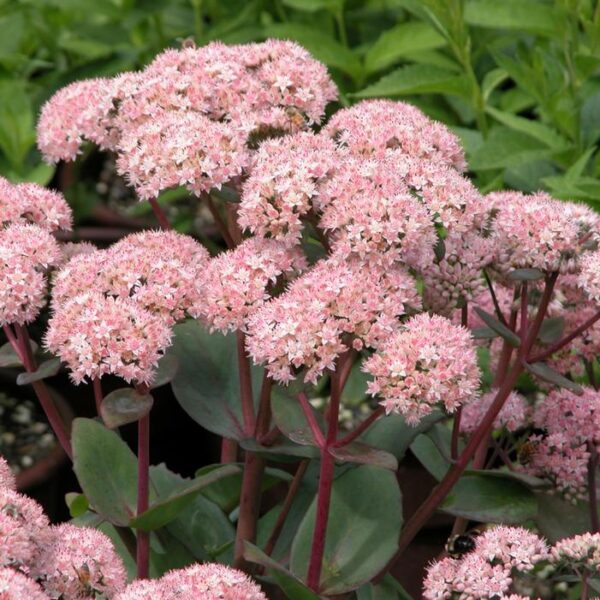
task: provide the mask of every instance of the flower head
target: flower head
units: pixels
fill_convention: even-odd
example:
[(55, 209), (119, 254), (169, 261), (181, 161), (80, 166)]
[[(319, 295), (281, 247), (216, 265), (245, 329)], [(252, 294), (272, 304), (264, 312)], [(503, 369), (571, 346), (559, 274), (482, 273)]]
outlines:
[(88, 292), (96, 292), (106, 297), (115, 297), (134, 300), (141, 307), (162, 317), (165, 322), (170, 325), (186, 317), (192, 306), (197, 303), (199, 282), (208, 260), (208, 251), (191, 237), (169, 231), (145, 231), (127, 236), (106, 250), (97, 250), (77, 255), (69, 261), (55, 274), (52, 301), (55, 308), (77, 295)]
[(263, 142), (256, 153), (251, 172), (243, 187), (238, 219), (239, 225), (257, 235), (273, 238), (293, 244), (299, 241), (303, 225), (302, 219), (307, 217), (311, 211), (316, 215), (322, 207), (323, 201), (320, 193), (323, 183), (333, 174), (337, 158), (333, 142), (326, 137), (305, 132), (274, 139)]
[(34, 224), (14, 224), (0, 230), (0, 256), (6, 260), (15, 259), (25, 259), (35, 270), (44, 270), (58, 262), (61, 255), (59, 246), (55, 239), (49, 232)]
[(202, 277), (198, 299), (192, 311), (193, 316), (205, 319), (212, 329), (223, 331), (245, 328), (246, 319), (270, 297), (269, 288), (275, 285), (279, 277), (291, 278), (306, 267), (306, 261), (300, 249), (295, 247), (290, 248), (278, 241), (260, 238), (250, 238), (234, 249), (223, 253), (210, 261)]
[(0, 568), (0, 599), (5, 600), (49, 600), (49, 596), (46, 595), (35, 581), (22, 573), (10, 568)]
[(16, 482), (15, 477), (9, 465), (4, 457), (0, 456), (0, 490), (3, 489), (16, 490)]
[(587, 532), (582, 534), (560, 540), (555, 543), (551, 550), (551, 558), (553, 562), (570, 568), (579, 570), (581, 568), (596, 572), (600, 567), (600, 534)]
[(469, 333), (465, 328), (454, 325), (446, 318), (421, 314), (412, 318), (396, 333), (386, 339), (375, 354), (364, 363), (363, 369), (374, 377), (367, 390), (373, 395), (379, 395), (387, 413), (395, 412), (403, 415), (409, 424), (415, 425), (441, 403), (448, 412), (454, 412), (458, 407), (475, 399), (478, 395), (480, 372), (478, 367), (474, 344)]
[(45, 591), (53, 598), (60, 598), (66, 600), (77, 600), (85, 598), (95, 598), (101, 595), (110, 598), (125, 587), (127, 579), (125, 568), (108, 537), (98, 530), (87, 527), (80, 527), (69, 524), (62, 524), (51, 528), (52, 543), (47, 545), (36, 564), (35, 573)]
[(200, 113), (163, 111), (154, 115), (153, 119), (123, 133), (119, 142), (119, 155), (117, 161), (117, 168), (120, 174), (124, 175), (142, 199), (155, 198), (163, 190), (178, 186), (184, 186), (198, 196), (214, 187), (220, 188), (222, 184), (240, 175), (247, 164), (248, 159), (244, 144), (244, 137), (229, 124), (212, 121)]
[(287, 382), (293, 379), (298, 368), (306, 367), (305, 380), (314, 382), (325, 369), (333, 368), (337, 357), (349, 348), (349, 343), (358, 348), (364, 345), (374, 347), (398, 327), (398, 318), (421, 305), (414, 282), (406, 270), (398, 266), (393, 268), (371, 267), (356, 259), (345, 261), (334, 256), (319, 263), (291, 284), (285, 293), (271, 300), (250, 316), (248, 327), (247, 348), (256, 363), (266, 363), (270, 375), (277, 381)]
[(416, 107), (406, 103), (387, 100), (368, 100), (337, 112), (328, 123), (325, 130), (341, 147), (346, 148), (352, 153), (364, 156), (373, 156), (378, 158), (389, 154), (428, 159), (451, 166), (460, 171), (465, 171), (466, 165), (463, 151), (457, 136), (442, 124), (431, 120)]
[(0, 488), (0, 567), (12, 567), (26, 571), (30, 570), (37, 562), (41, 549), (49, 542), (48, 529), (49, 523), (41, 508), (35, 501), (8, 488)]
[[(494, 420), (493, 427), (497, 429), (505, 428), (507, 431), (512, 432), (527, 425), (529, 420), (530, 414), (529, 406), (524, 397), (513, 391), (506, 400), (501, 410)], [(469, 434), (475, 431), (479, 425), (496, 397), (498, 390), (492, 390), (483, 396), (464, 406), (461, 416), (460, 425), (461, 432)]]
[(493, 192), (486, 197), (494, 211), (493, 231), (498, 243), (498, 257), (497, 268), (501, 271), (522, 268), (535, 268), (546, 271), (574, 272), (578, 268), (580, 257), (586, 250), (588, 245), (593, 242), (592, 229), (597, 228), (598, 218), (590, 209), (583, 206), (553, 199), (546, 194), (541, 192), (528, 196), (518, 192)]
[(13, 184), (0, 176), (0, 223), (6, 225), (17, 223), (33, 223), (48, 231), (54, 231), (58, 229), (70, 230), (72, 225), (72, 212), (62, 194), (32, 183)]
[(58, 355), (69, 367), (73, 381), (78, 384), (86, 377), (92, 379), (110, 373), (117, 375), (129, 382), (150, 383), (154, 376), (154, 370), (165, 349), (170, 343), (172, 333), (162, 318), (140, 307), (134, 300), (121, 298), (107, 297), (93, 292), (76, 296), (58, 308), (50, 320), (45, 339), (45, 346), (49, 351)]
[(73, 83), (61, 89), (52, 96), (42, 108), (37, 128), (38, 147), (47, 161), (52, 162), (75, 160), (85, 139), (105, 148), (112, 148), (115, 140), (111, 134), (111, 115), (115, 108), (113, 100), (113, 80), (100, 78), (85, 80)]
[(266, 597), (258, 585), (250, 577), (238, 570), (216, 563), (208, 563), (204, 564), (196, 564), (184, 569), (171, 571), (162, 577), (161, 584), (164, 593), (168, 590), (174, 598), (179, 598), (183, 600), (195, 600), (200, 597), (206, 600), (266, 600)]
[(474, 233), (461, 234), (451, 234), (443, 241), (445, 250), (444, 256), (423, 270), (425, 289), (425, 304), (436, 312), (447, 315), (457, 308), (461, 307), (477, 298), (485, 291), (486, 287), (481, 270), (489, 265), (494, 259), (494, 245), (491, 239), (483, 237)]
[(476, 538), (476, 545), (475, 552), (481, 555), (490, 563), (500, 563), (505, 566), (522, 571), (531, 571), (538, 562), (545, 560), (550, 556), (546, 542), (535, 533), (521, 527), (511, 527), (499, 525), (486, 530)]

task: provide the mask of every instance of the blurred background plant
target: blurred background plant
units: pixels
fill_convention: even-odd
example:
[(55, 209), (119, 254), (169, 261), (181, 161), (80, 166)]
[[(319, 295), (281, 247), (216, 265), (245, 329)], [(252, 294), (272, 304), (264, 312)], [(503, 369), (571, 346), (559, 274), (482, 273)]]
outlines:
[[(472, 175), (482, 191), (506, 187), (527, 191), (546, 189), (556, 196), (581, 200), (600, 207), (600, 156), (597, 145), (600, 135), (600, 3), (589, 0), (337, 0), (0, 0), (0, 173), (12, 180), (29, 180), (61, 187), (75, 208), (79, 224), (106, 208), (129, 217), (143, 217), (148, 204), (138, 204), (114, 174), (110, 158), (85, 153), (74, 167), (55, 169), (43, 163), (35, 147), (35, 124), (40, 105), (58, 88), (77, 79), (114, 74), (142, 66), (162, 49), (192, 40), (200, 46), (216, 39), (228, 43), (241, 43), (273, 37), (295, 39), (328, 66), (341, 90), (341, 102), (347, 105), (364, 98), (384, 97), (407, 100), (453, 128), (464, 142)], [(198, 203), (190, 203), (182, 190), (171, 190), (160, 199), (170, 210), (179, 230), (194, 231), (198, 222)]]

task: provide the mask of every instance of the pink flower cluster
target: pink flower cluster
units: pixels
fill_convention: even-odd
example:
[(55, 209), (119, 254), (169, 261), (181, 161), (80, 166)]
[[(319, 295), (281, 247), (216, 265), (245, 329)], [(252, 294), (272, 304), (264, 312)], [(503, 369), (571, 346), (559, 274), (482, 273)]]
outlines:
[(558, 541), (551, 550), (551, 554), (553, 562), (571, 569), (581, 570), (582, 569), (596, 573), (600, 568), (600, 534), (587, 532), (576, 536)]
[(13, 184), (0, 176), (0, 223), (4, 226), (15, 223), (33, 223), (48, 231), (54, 231), (58, 229), (70, 230), (72, 225), (72, 213), (64, 198), (60, 193), (52, 191), (36, 184), (30, 183)]
[[(482, 269), (491, 264), (495, 257), (495, 246), (492, 239), (483, 237), (473, 232), (465, 234), (451, 234), (443, 240), (445, 256), (431, 265), (423, 272), (425, 289), (424, 294), (425, 305), (438, 313), (449, 315), (456, 309), (466, 305), (485, 293), (486, 285), (482, 275)], [(485, 295), (490, 296), (489, 291)]]
[(290, 279), (306, 268), (306, 261), (300, 249), (294, 247), (290, 248), (278, 241), (260, 238), (250, 238), (232, 250), (225, 252), (211, 260), (203, 274), (198, 297), (190, 312), (194, 317), (205, 320), (212, 330), (226, 331), (239, 329), (244, 331), (248, 317), (270, 298), (270, 290), (276, 286), (279, 278)]
[(126, 572), (108, 537), (96, 530), (67, 524), (52, 527), (39, 505), (33, 500), (7, 487), (0, 480), (0, 597), (9, 600), (34, 600), (51, 599), (74, 600), (91, 599), (100, 595), (109, 599), (126, 586)]
[(215, 42), (204, 47), (169, 50), (156, 57), (144, 71), (122, 75), (112, 80), (98, 79), (75, 83), (54, 95), (43, 108), (38, 125), (39, 148), (49, 161), (73, 160), (85, 139), (117, 152), (119, 172), (126, 176), (142, 198), (154, 198), (162, 190), (182, 184), (198, 195), (238, 177), (251, 160), (247, 149), (259, 139), (284, 132), (302, 129), (322, 118), (326, 104), (338, 96), (324, 66), (313, 59), (307, 51), (292, 42), (270, 40), (261, 44), (228, 46)]
[(400, 266), (388, 270), (378, 267), (370, 268), (359, 260), (343, 261), (333, 257), (319, 262), (310, 270), (291, 284), (286, 292), (268, 302), (249, 317), (248, 326), (247, 348), (256, 363), (265, 363), (270, 376), (277, 381), (288, 382), (294, 378), (296, 370), (306, 367), (305, 381), (315, 382), (325, 369), (334, 368), (336, 358), (352, 345), (359, 350), (363, 345), (375, 347), (398, 327), (398, 318), (421, 306), (413, 278)]
[(0, 177), (0, 218), (2, 229), (0, 229), (0, 325), (29, 323), (35, 319), (45, 303), (47, 283), (45, 273), (47, 269), (59, 263), (61, 255), (58, 243), (50, 233), (60, 228), (67, 229), (71, 227), (71, 212), (62, 195), (43, 188), (35, 184), (13, 184)]
[[(530, 408), (525, 398), (521, 395), (513, 391), (509, 396), (493, 423), (495, 429), (505, 429), (511, 433), (529, 424), (530, 418)], [(479, 398), (468, 404), (463, 408), (461, 416), (460, 427), (461, 433), (469, 434), (476, 430), (496, 397), (498, 390), (493, 389)]]
[(436, 315), (421, 314), (412, 318), (397, 332), (385, 339), (375, 354), (364, 362), (362, 369), (374, 377), (368, 386), (369, 394), (378, 395), (387, 414), (394, 412), (404, 415), (408, 424), (415, 425), (441, 403), (450, 414), (457, 408), (474, 400), (478, 395), (480, 373), (477, 363), (475, 347), (469, 332), (465, 328), (454, 325), (447, 319)]
[(83, 381), (86, 377), (90, 379), (99, 378), (106, 374), (118, 375), (128, 382), (152, 383), (158, 361), (171, 341), (171, 330), (162, 318), (140, 307), (138, 303), (131, 299), (105, 296), (94, 291), (76, 296), (57, 309), (50, 320), (44, 341), (45, 347), (66, 363), (71, 372), (71, 379), (77, 384)]
[(560, 492), (570, 499), (585, 497), (587, 490), (587, 474), (590, 455), (588, 443), (600, 448), (600, 393), (586, 386), (580, 396), (568, 390), (562, 389), (553, 390), (541, 401), (536, 405), (533, 417), (534, 424), (545, 431), (545, 435), (534, 435), (529, 438), (535, 450), (529, 463), (523, 467), (528, 473), (549, 479)]
[(214, 563), (196, 564), (184, 569), (170, 571), (158, 580), (147, 581), (136, 581), (129, 585), (125, 591), (115, 597), (115, 600), (168, 600), (176, 598), (180, 600), (194, 600), (198, 599), (209, 600), (267, 600), (266, 596), (252, 579), (240, 571), (226, 566)]
[(462, 172), (467, 168), (463, 150), (457, 137), (442, 124), (430, 120), (417, 108), (409, 104), (383, 100), (370, 100), (362, 103), (359, 111), (352, 107), (338, 111), (330, 120), (324, 130), (340, 146), (346, 148), (353, 154), (369, 157), (379, 158), (391, 154), (401, 154), (426, 159), (451, 166)]
[(0, 455), (0, 489), (7, 489), (16, 490), (16, 482), (15, 477), (9, 465), (5, 459)]
[(493, 235), (497, 238), (499, 250), (497, 265), (499, 270), (506, 272), (511, 269), (526, 268), (535, 268), (545, 271), (575, 272), (579, 267), (580, 256), (595, 242), (594, 235), (598, 228), (599, 218), (592, 210), (582, 205), (555, 200), (546, 194), (541, 192), (528, 196), (518, 192), (495, 192), (488, 195), (487, 199), (496, 214), (493, 223)]
[(295, 135), (265, 141), (260, 146), (254, 158), (251, 174), (244, 184), (242, 200), (238, 214), (238, 222), (240, 226), (259, 236), (270, 237), (293, 244), (300, 240), (304, 224), (302, 220), (313, 211), (315, 218), (323, 203), (321, 189), (322, 185), (332, 174), (336, 166), (335, 146), (328, 138), (307, 132), (302, 132)]
[(3, 600), (48, 600), (50, 598), (34, 580), (19, 572), (9, 568), (0, 568), (0, 597)]
[(518, 527), (497, 526), (487, 530), (476, 538), (475, 550), (458, 559), (447, 557), (430, 565), (424, 583), (423, 597), (427, 600), (443, 600), (451, 598), (462, 600), (476, 600), (486, 598), (509, 598), (513, 577), (517, 574), (531, 571), (537, 563), (549, 559), (548, 548), (544, 540), (531, 531)]
[[(406, 104), (387, 102), (363, 102), (341, 112), (343, 135), (333, 130), (337, 116), (319, 135), (301, 134), (264, 143), (260, 148), (250, 175), (244, 184), (239, 213), (239, 225), (259, 235), (272, 236), (291, 244), (299, 242), (306, 221), (330, 233), (335, 250), (379, 261), (401, 260), (413, 266), (427, 267), (433, 259), (433, 247), (437, 240), (434, 224), (440, 225), (458, 232), (481, 230), (488, 219), (488, 211), (481, 196), (471, 183), (430, 148), (423, 148), (435, 137), (422, 139), (423, 129), (435, 129), (448, 143), (439, 145), (459, 148), (456, 138), (442, 125), (434, 123), (417, 109)], [(373, 147), (366, 149), (360, 144), (341, 142), (339, 135), (350, 140), (363, 140), (375, 114)]]

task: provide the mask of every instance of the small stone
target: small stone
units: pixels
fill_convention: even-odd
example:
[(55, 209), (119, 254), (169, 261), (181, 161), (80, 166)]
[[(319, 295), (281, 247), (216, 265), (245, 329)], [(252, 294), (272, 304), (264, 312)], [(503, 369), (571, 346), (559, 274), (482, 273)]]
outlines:
[(28, 468), (32, 466), (34, 462), (32, 457), (28, 455), (24, 455), (26, 456), (21, 457), (20, 461), (21, 465), (25, 468)]

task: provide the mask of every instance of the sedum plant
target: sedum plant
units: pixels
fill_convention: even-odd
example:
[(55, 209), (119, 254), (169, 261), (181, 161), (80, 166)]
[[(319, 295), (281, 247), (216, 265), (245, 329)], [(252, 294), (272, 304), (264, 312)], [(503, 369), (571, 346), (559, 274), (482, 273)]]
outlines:
[[(593, 558), (600, 530), (596, 498), (597, 438), (596, 342), (599, 217), (585, 205), (511, 191), (481, 194), (466, 175), (467, 163), (457, 136), (407, 103), (368, 100), (324, 118), (338, 91), (323, 65), (295, 43), (269, 40), (261, 44), (190, 46), (161, 53), (142, 71), (77, 82), (59, 91), (44, 105), (38, 124), (38, 144), (49, 161), (74, 160), (88, 141), (115, 155), (118, 171), (155, 213), (160, 229), (129, 235), (108, 248), (58, 243), (52, 233), (71, 226), (70, 209), (61, 196), (33, 185), (2, 183), (0, 247), (5, 268), (0, 313), (8, 344), (3, 353), (25, 369), (16, 382), (32, 385), (72, 463), (83, 493), (68, 497), (75, 524), (60, 526), (64, 540), (38, 557), (43, 517), (16, 523), (11, 501), (4, 506), (7, 528), (2, 530), (7, 586), (39, 585), (51, 598), (264, 598), (263, 592), (241, 570), (295, 600), (324, 597), (403, 598), (407, 595), (388, 572), (401, 566), (413, 540), (437, 509), (456, 517), (452, 533), (471, 539), (467, 552), (432, 564), (425, 579), (426, 598), (495, 598), (580, 591), (585, 598), (596, 584)], [(200, 469), (194, 479), (185, 479), (148, 460), (153, 389), (168, 383), (189, 417), (222, 438), (221, 463)], [(160, 192), (177, 186), (208, 207), (228, 249), (214, 257), (192, 237), (173, 231), (158, 199)], [(63, 366), (75, 385), (92, 384), (99, 417), (77, 420), (69, 433), (44, 382)], [(397, 469), (408, 448), (439, 481), (414, 514), (404, 521)], [(37, 319), (48, 301), (50, 315), (41, 344), (47, 359), (40, 364), (26, 327)], [(352, 393), (358, 393), (366, 410), (364, 419), (343, 428), (341, 417)], [(120, 439), (117, 427), (136, 421), (138, 429), (137, 456)], [(468, 522), (495, 524), (472, 542)], [(106, 376), (122, 379), (124, 387), (105, 395)], [(277, 483), (288, 489), (281, 501), (266, 495)], [(119, 583), (94, 569), (109, 561)], [(92, 527), (101, 528), (112, 540), (95, 541)], [(558, 510), (574, 515), (561, 524), (551, 518)], [(125, 589), (125, 568), (138, 579)], [(23, 537), (23, 548), (14, 543), (13, 530)]]

